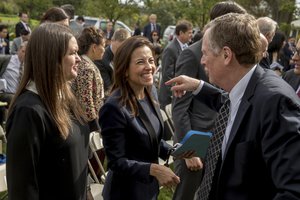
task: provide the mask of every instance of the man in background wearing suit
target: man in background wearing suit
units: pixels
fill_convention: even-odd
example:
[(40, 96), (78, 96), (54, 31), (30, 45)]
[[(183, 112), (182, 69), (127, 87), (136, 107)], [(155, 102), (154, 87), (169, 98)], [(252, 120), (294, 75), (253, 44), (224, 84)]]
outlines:
[(292, 58), (294, 62), (295, 66), (294, 69), (291, 69), (288, 71), (283, 75), (283, 79), (292, 86), (292, 87), (296, 92), (296, 93), (300, 99), (300, 40), (298, 40), (298, 42), (296, 46), (295, 52)]
[(159, 37), (160, 39), (161, 29), (160, 25), (156, 23), (157, 19), (157, 16), (155, 14), (151, 14), (149, 17), (149, 23), (144, 27), (143, 32), (143, 36), (147, 37), (150, 41), (151, 39), (151, 32), (155, 30), (156, 31), (159, 33)]
[(114, 33), (113, 24), (113, 22), (109, 21), (107, 21), (106, 27), (107, 28), (103, 31), (106, 39), (106, 46), (109, 46), (111, 42), (112, 37)]
[(121, 28), (115, 31), (112, 37), (112, 40), (110, 45), (105, 48), (105, 51), (102, 60), (99, 60), (95, 61), (96, 66), (97, 66), (100, 71), (104, 84), (105, 97), (106, 96), (108, 96), (113, 83), (113, 73), (114, 69), (113, 64), (114, 55), (119, 47), (126, 39), (130, 37), (130, 33), (125, 29)]
[[(248, 14), (239, 14), (231, 13), (215, 19), (208, 24), (203, 38), (201, 62), (208, 74), (210, 82), (229, 92), (229, 98), (222, 107), (221, 94), (218, 89), (201, 80), (190, 78), (186, 76), (179, 76), (165, 84), (176, 84), (171, 88), (176, 96), (182, 96), (186, 90), (193, 91), (197, 100), (204, 102), (211, 107), (225, 112), (219, 114), (218, 118), (228, 116), (222, 123), (223, 127), (217, 126), (212, 137), (204, 165), (204, 175), (195, 199), (208, 200), (231, 200), (235, 199), (242, 200), (256, 199), (273, 200), (286, 199), (295, 200), (300, 198), (300, 145), (300, 101), (290, 86), (271, 70), (264, 69), (257, 64), (261, 60), (260, 32), (255, 18)], [(229, 114), (224, 108), (229, 105)]]
[[(27, 42), (28, 41), (24, 41), (20, 46), (16, 55), (0, 55), (0, 81), (7, 87), (1, 88), (0, 93), (0, 101), (5, 102), (7, 102), (9, 106), (12, 99), (19, 85), (23, 71), (23, 64), (25, 57)], [(1, 107), (0, 110), (0, 125), (4, 125), (3, 124), (5, 117), (5, 109), (7, 108)]]
[(0, 24), (0, 55), (3, 54), (9, 54), (10, 52), (9, 44), (9, 40), (6, 38), (8, 34), (8, 26), (4, 25), (5, 24)]
[(21, 32), (21, 36), (14, 39), (13, 40), (12, 46), (11, 47), (10, 54), (17, 54), (17, 52), (23, 42), (28, 41), (30, 36), (30, 32), (24, 29)]
[[(173, 97), (174, 99), (172, 103), (173, 107), (172, 112), (172, 118), (174, 122), (175, 132), (176, 137), (174, 140), (175, 143), (180, 142), (189, 130), (195, 130), (207, 132), (212, 130), (217, 112), (202, 102), (193, 99), (193, 95), (192, 92), (188, 92), (181, 98)], [(180, 177), (181, 181), (177, 186), (172, 200), (193, 200), (196, 191), (200, 185), (200, 181), (202, 177), (202, 167), (203, 165), (199, 157), (195, 157), (188, 159), (174, 160), (175, 173)], [(202, 39), (187, 48), (178, 57), (176, 65), (176, 76), (185, 75), (208, 82), (208, 78), (200, 62), (202, 55), (201, 49), (202, 45)], [(210, 21), (220, 16), (231, 12), (234, 13), (246, 13), (246, 10), (236, 3), (230, 1), (218, 2), (213, 6), (210, 12)]]
[(159, 95), (158, 95), (161, 108), (161, 109), (165, 110), (166, 105), (171, 104), (172, 100), (172, 94), (170, 90), (170, 87), (165, 85), (164, 83), (169, 80), (175, 76), (175, 70), (176, 62), (178, 57), (182, 51), (184, 49), (188, 47), (188, 43), (192, 38), (192, 25), (189, 21), (183, 20), (178, 22), (176, 26), (175, 31), (176, 36), (171, 43), (169, 43), (167, 47), (163, 50), (162, 56), (162, 60), (161, 64), (162, 68), (162, 79), (160, 83)]
[(29, 32), (31, 32), (31, 30), (28, 24), (28, 14), (24, 12), (20, 12), (19, 14), (20, 22), (17, 23), (15, 27), (15, 35), (16, 37), (20, 37), (21, 33), (21, 31), (25, 29), (26, 30)]

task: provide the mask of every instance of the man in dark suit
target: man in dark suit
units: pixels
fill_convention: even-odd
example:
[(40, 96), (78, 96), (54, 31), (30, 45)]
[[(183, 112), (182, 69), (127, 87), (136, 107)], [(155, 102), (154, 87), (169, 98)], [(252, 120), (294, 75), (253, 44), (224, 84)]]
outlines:
[(111, 43), (112, 37), (114, 33), (113, 24), (113, 22), (109, 21), (107, 21), (106, 27), (107, 28), (103, 31), (106, 39), (106, 46), (109, 46)]
[[(283, 79), (294, 89), (297, 94), (299, 93), (300, 95), (300, 70), (295, 68), (296, 69), (292, 69), (288, 71), (283, 75)], [(297, 57), (300, 57), (298, 54)], [(294, 56), (295, 58), (295, 55)]]
[(162, 109), (165, 110), (165, 106), (171, 103), (172, 101), (172, 94), (170, 90), (170, 87), (165, 85), (164, 83), (174, 77), (175, 73), (176, 60), (182, 51), (184, 49), (188, 47), (187, 43), (192, 39), (192, 24), (185, 20), (183, 20), (178, 22), (176, 26), (175, 31), (176, 36), (171, 43), (169, 43), (167, 47), (163, 50), (162, 57), (162, 64), (161, 62), (162, 68), (162, 76), (160, 84), (159, 95), (158, 94), (160, 104)]
[(121, 28), (114, 32), (111, 43), (108, 47), (105, 48), (105, 52), (102, 59), (103, 60), (99, 60), (95, 61), (96, 66), (97, 66), (100, 71), (104, 84), (104, 87), (105, 95), (108, 96), (113, 83), (113, 72), (114, 70), (113, 65), (113, 61), (114, 55), (119, 47), (126, 39), (130, 37), (130, 33), (125, 29)]
[[(294, 53), (293, 60), (295, 64), (295, 68), (288, 71), (284, 73), (283, 78), (295, 91), (299, 98), (300, 98), (300, 55), (298, 54), (298, 50)], [(297, 46), (297, 48), (300, 48), (300, 41), (299, 39)]]
[(10, 41), (6, 38), (8, 34), (8, 27), (6, 25), (2, 24), (0, 24), (0, 55), (3, 54), (10, 54), (9, 42)]
[[(261, 58), (260, 45), (260, 33), (255, 19), (252, 15), (230, 13), (214, 20), (208, 24), (203, 40), (202, 49), (203, 55), (201, 61), (207, 71), (210, 82), (229, 92), (230, 107), (228, 120), (224, 120), (223, 128), (217, 126), (212, 137), (204, 165), (204, 176), (197, 194), (196, 199), (207, 200), (236, 200), (262, 199), (267, 200), (291, 199), (295, 200), (300, 198), (300, 162), (299, 158), (300, 152), (300, 101), (290, 86), (272, 71), (263, 69), (257, 64)], [(224, 99), (218, 89), (202, 81), (184, 76), (178, 76), (166, 84), (177, 84), (171, 88), (176, 96), (182, 96), (186, 90), (193, 91), (199, 101), (205, 102), (212, 108), (224, 110), (224, 113), (219, 113), (218, 119), (228, 113), (222, 104)]]
[[(207, 132), (212, 130), (217, 112), (209, 107), (205, 103), (193, 99), (192, 92), (188, 92), (181, 98), (172, 97), (174, 98), (173, 103), (172, 116), (174, 123), (176, 137), (175, 142), (180, 142), (185, 135), (190, 130), (195, 130)], [(194, 157), (190, 159), (178, 160), (174, 160), (175, 173), (180, 177), (181, 181), (177, 186), (172, 200), (182, 200), (180, 199), (190, 200), (194, 200), (194, 195), (200, 184), (200, 181), (202, 177), (202, 167), (203, 165), (199, 157)], [(185, 75), (208, 82), (208, 78), (200, 62), (202, 55), (201, 49), (202, 45), (202, 40), (200, 40), (183, 51), (178, 57), (176, 65), (176, 76)], [(223, 2), (219, 2), (213, 6), (210, 12), (210, 21), (220, 16), (231, 12), (234, 13), (246, 13), (246, 10), (238, 4), (230, 1)]]
[(24, 29), (30, 32), (31, 32), (31, 30), (28, 24), (28, 17), (27, 13), (23, 12), (20, 12), (19, 14), (20, 22), (17, 23), (15, 27), (15, 31), (16, 37), (20, 37), (21, 35), (21, 31)]
[[(175, 134), (174, 142), (176, 143), (181, 141), (185, 135), (189, 130), (210, 131), (213, 125), (214, 119), (216, 115), (216, 111), (210, 108), (200, 101), (195, 101), (193, 98), (192, 92), (187, 92), (187, 94), (181, 98), (174, 97), (172, 104), (172, 118), (174, 122)], [(199, 181), (202, 176), (202, 163), (199, 157), (194, 157), (190, 159), (176, 160), (174, 162), (175, 173), (180, 177), (181, 181), (177, 186), (172, 200), (178, 199), (193, 200), (195, 193), (199, 186)], [(208, 78), (202, 65), (200, 64), (202, 40), (193, 44), (182, 52), (177, 59), (175, 76), (184, 75), (203, 80), (208, 82)]]
[(296, 92), (300, 99), (300, 49), (300, 40), (298, 40), (298, 42), (295, 48), (295, 52), (292, 58), (293, 61), (295, 66), (294, 65), (294, 69), (291, 69), (286, 72), (283, 76), (283, 79), (292, 86), (292, 87)]
[(151, 39), (151, 32), (155, 30), (159, 33), (159, 37), (160, 39), (161, 29), (160, 25), (156, 23), (157, 19), (157, 16), (155, 14), (151, 14), (149, 17), (149, 23), (144, 27), (143, 32), (143, 36), (147, 37), (150, 41)]
[[(272, 19), (268, 17), (261, 17), (257, 19), (257, 22), (259, 26), (260, 32), (264, 35), (268, 42), (268, 46), (271, 43), (275, 34), (277, 26), (277, 22), (276, 22)], [(270, 60), (269, 56), (267, 51), (266, 50), (265, 54), (259, 63), (261, 67), (268, 69), (270, 69), (270, 65), (272, 64), (272, 60)]]

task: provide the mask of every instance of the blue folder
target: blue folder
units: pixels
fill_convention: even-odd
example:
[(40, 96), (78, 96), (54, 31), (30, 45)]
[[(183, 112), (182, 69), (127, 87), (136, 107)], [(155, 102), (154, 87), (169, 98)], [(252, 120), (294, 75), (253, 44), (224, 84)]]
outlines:
[(197, 157), (201, 157), (201, 158), (205, 157), (206, 153), (212, 133), (208, 132), (204, 132), (192, 130), (190, 130), (185, 136), (179, 144), (175, 145), (175, 147), (171, 155), (175, 157), (187, 151), (195, 151)]

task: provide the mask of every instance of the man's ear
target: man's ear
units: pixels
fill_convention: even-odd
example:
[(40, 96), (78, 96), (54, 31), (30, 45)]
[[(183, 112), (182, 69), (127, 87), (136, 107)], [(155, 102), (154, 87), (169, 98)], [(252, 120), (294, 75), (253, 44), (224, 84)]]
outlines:
[(224, 55), (225, 60), (228, 56), (226, 52), (225, 51)]
[(232, 59), (233, 53), (229, 47), (225, 46), (223, 48), (223, 54), (225, 63), (228, 64), (230, 63)]

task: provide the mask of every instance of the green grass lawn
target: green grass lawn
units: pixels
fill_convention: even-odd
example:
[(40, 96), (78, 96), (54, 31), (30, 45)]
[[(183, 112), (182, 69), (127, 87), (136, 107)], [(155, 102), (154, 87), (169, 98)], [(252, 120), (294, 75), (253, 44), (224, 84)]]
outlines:
[(171, 200), (173, 196), (173, 192), (174, 193), (172, 189), (168, 188), (162, 188), (160, 191), (158, 198), (158, 200)]

